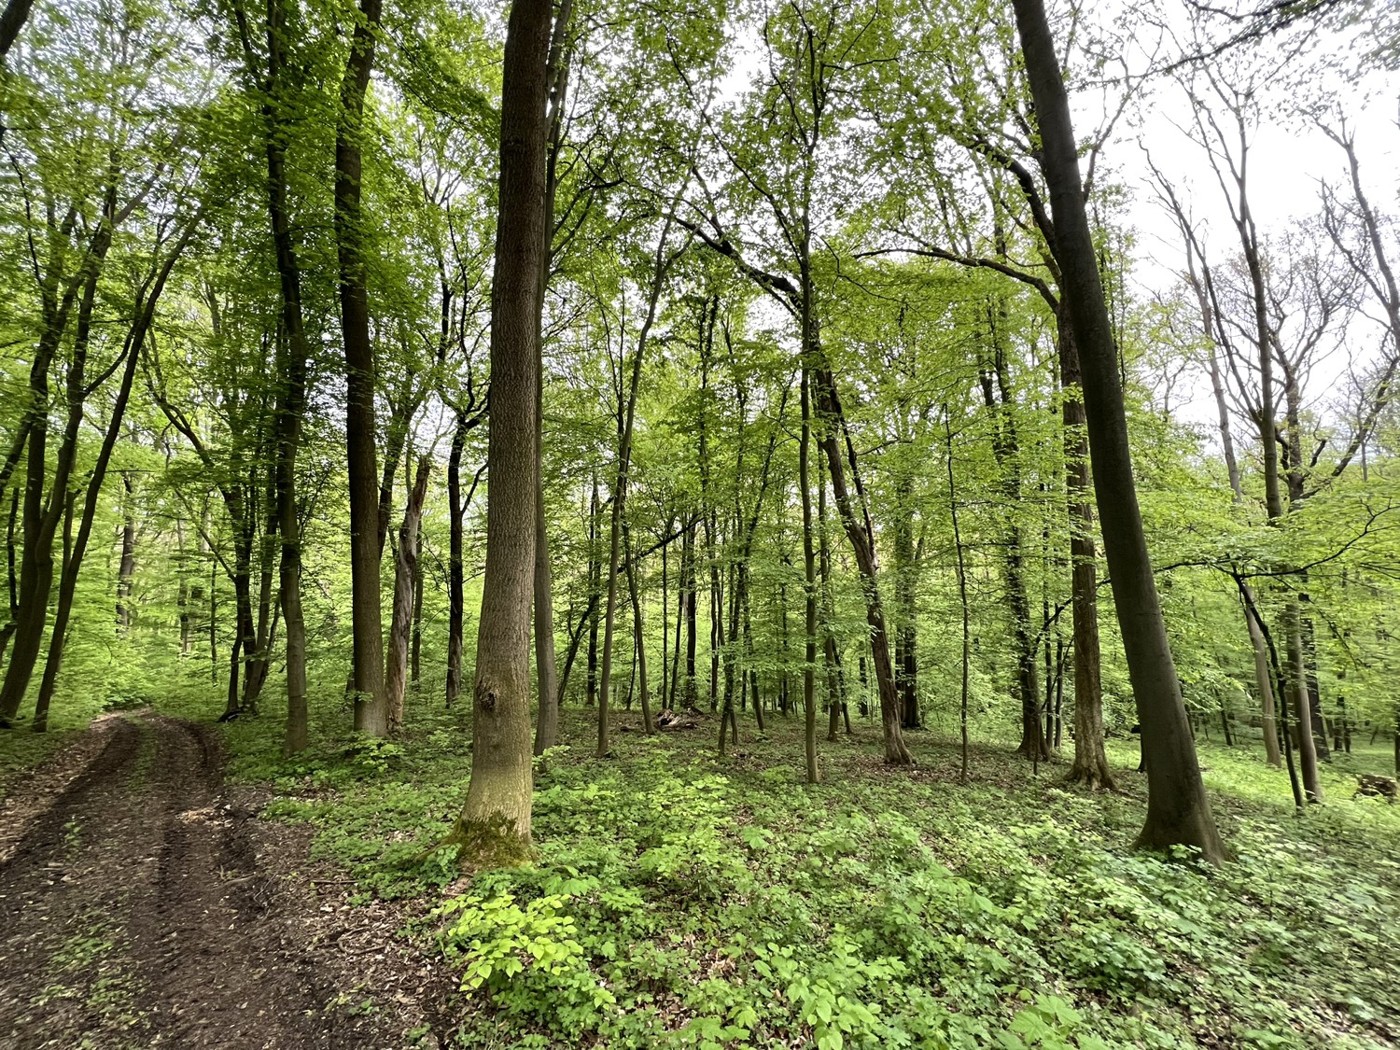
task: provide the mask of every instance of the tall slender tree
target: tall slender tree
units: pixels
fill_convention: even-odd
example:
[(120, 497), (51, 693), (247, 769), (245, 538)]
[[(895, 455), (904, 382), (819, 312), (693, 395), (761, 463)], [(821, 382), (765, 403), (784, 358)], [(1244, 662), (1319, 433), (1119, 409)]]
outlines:
[(491, 361), (492, 397), (488, 452), (487, 550), (474, 684), (472, 769), (466, 799), (452, 834), (465, 864), (522, 862), (530, 852), (533, 785), (529, 681), (531, 610), (534, 589), (538, 455), (537, 438), (539, 299), (548, 223), (546, 200), (548, 62), (553, 14), (550, 0), (514, 0), (509, 17), (503, 63), (498, 219), (492, 297)]
[(1205, 791), (1160, 606), (1136, 493), (1116, 347), (1083, 193), (1083, 186), (1065, 82), (1042, 0), (1012, 0), (1033, 99), (1056, 229), (1054, 253), (1062, 274), (1065, 303), (1080, 354), (1085, 407), (1096, 494), (1117, 612), (1140, 722), (1149, 789), (1148, 813), (1137, 843), (1151, 849), (1182, 845), (1196, 848), (1208, 860), (1219, 861), (1226, 856)]

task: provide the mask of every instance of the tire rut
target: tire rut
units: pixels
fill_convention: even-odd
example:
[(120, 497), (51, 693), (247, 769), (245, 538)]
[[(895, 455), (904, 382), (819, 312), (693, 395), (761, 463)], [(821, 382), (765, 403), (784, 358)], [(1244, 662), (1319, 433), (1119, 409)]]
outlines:
[(0, 868), (0, 972), (5, 975), (6, 994), (0, 997), (0, 1045), (21, 1050), (84, 1046), (105, 1048), (166, 1047), (239, 1050), (402, 1046), (371, 1017), (350, 1015), (333, 959), (306, 936), (321, 917), (310, 901), (281, 901), (277, 880), (261, 872), (252, 815), (222, 799), (219, 746), (211, 731), (194, 723), (148, 714), (121, 722), (97, 759), (55, 799)]

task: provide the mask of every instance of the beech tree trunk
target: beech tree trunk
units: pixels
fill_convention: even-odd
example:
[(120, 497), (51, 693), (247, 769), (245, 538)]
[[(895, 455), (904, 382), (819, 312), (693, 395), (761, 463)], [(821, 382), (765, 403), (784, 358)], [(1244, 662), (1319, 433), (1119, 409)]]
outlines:
[(1003, 299), (995, 310), (989, 307), (987, 320), (992, 359), (982, 367), (981, 384), (986, 408), (997, 416), (993, 442), (995, 459), (1002, 472), (1002, 490), (1011, 516), (1007, 524), (1003, 566), (1007, 597), (1010, 606), (1017, 670), (1017, 689), (1021, 710), (1022, 736), (1016, 752), (1037, 762), (1050, 757), (1039, 713), (1040, 685), (1030, 618), (1030, 601), (1025, 581), (1022, 531), (1014, 515), (1022, 497), (1018, 439), (1004, 343), (1006, 312)]
[[(58, 275), (54, 269), (44, 281), (44, 328), (30, 366), (27, 404), (23, 424), (27, 437), (27, 455), (23, 510), (23, 540), (15, 634), (0, 693), (0, 727), (8, 727), (16, 716), (31, 684), (42, 645), (54, 579), (53, 542), (64, 516), (68, 487), (76, 455), (82, 408), (85, 362), (98, 281), (111, 240), (116, 190), (110, 185), (103, 198), (102, 214), (77, 275), (67, 288), (61, 302), (55, 298)], [(49, 368), (67, 330), (71, 307), (80, 288), (81, 294), (67, 377), (68, 412), (56, 459), (52, 484), (47, 490), (50, 395)]]
[(33, 0), (8, 0), (0, 17), (0, 61), (6, 57), (27, 20), (33, 5)]
[(1149, 793), (1147, 818), (1137, 844), (1154, 850), (1180, 845), (1198, 848), (1206, 859), (1218, 862), (1226, 857), (1206, 796), (1162, 616), (1135, 489), (1116, 348), (1086, 210), (1077, 150), (1063, 77), (1042, 0), (1012, 0), (1042, 142), (1043, 166), (1051, 197), (1056, 233), (1054, 253), (1062, 272), (1063, 296), (1081, 358), (1084, 397), (1096, 495), (1118, 617), (1141, 727)]
[(945, 406), (944, 417), (946, 445), (945, 452), (946, 468), (949, 490), (949, 505), (956, 559), (956, 571), (961, 613), (961, 665), (959, 718), (960, 734), (961, 779), (965, 784), (969, 778), (969, 733), (968, 729), (969, 709), (971, 638), (970, 624), (971, 620), (967, 581), (966, 561), (960, 526), (953, 457), (954, 453), (951, 420)]
[(374, 58), (374, 46), (383, 0), (360, 0), (342, 82), (335, 154), (335, 226), (339, 271), (339, 296), (347, 382), (346, 427), (351, 554), (354, 712), (355, 729), (375, 737), (389, 733), (389, 712), (385, 688), (380, 585), (380, 482), (377, 465), (375, 392), (376, 364), (370, 329), (367, 280), (363, 250), (362, 179), (362, 148), (364, 104)]
[(551, 565), (547, 547), (547, 526), (544, 513), (542, 485), (537, 487), (536, 510), (536, 553), (534, 574), (534, 628), (537, 674), (538, 711), (534, 755), (540, 755), (558, 743), (559, 706), (562, 700), (560, 685), (557, 681), (553, 618)]
[(596, 755), (605, 758), (610, 753), (609, 694), (612, 678), (612, 666), (617, 597), (617, 578), (621, 542), (626, 528), (625, 514), (636, 406), (639, 394), (642, 368), (652, 327), (656, 318), (663, 287), (671, 267), (684, 249), (668, 250), (668, 241), (673, 222), (668, 216), (663, 223), (653, 255), (653, 264), (646, 312), (637, 336), (626, 394), (617, 407), (617, 471), (612, 496), (608, 559), (606, 565), (604, 639), (602, 655), (602, 675), (603, 689), (599, 701)]
[(596, 600), (600, 595), (602, 584), (602, 570), (598, 552), (598, 546), (601, 530), (601, 513), (597, 475), (593, 474), (589, 508), (589, 575), (591, 595), (595, 598), (588, 614), (588, 640), (585, 706), (592, 707), (596, 704), (598, 691), (598, 634), (600, 601)]
[(894, 582), (896, 611), (895, 650), (895, 666), (901, 702), (902, 728), (907, 729), (921, 728), (922, 722), (919, 708), (918, 689), (916, 578), (917, 570), (913, 533), (913, 514), (911, 484), (908, 476), (901, 476), (896, 484), (896, 506), (894, 528)]
[[(56, 687), (66, 643), (66, 636), (79, 574), (96, 516), (97, 506), (109, 463), (125, 417), (138, 361), (154, 320), (155, 309), (175, 263), (188, 245), (193, 229), (192, 221), (137, 296), (134, 319), (126, 343), (123, 370), (99, 451), (88, 478), (81, 520), (76, 538), (72, 534), (74, 492), (69, 491), (65, 500), (63, 546), (59, 591), (46, 661), (37, 698), (33, 730), (38, 732), (46, 731), (48, 714)], [(69, 395), (79, 387), (72, 383)]]
[(281, 290), (283, 339), (279, 372), (280, 386), (276, 426), (275, 500), (277, 528), (280, 538), (279, 597), (286, 638), (286, 680), (287, 702), (283, 747), (285, 755), (297, 754), (309, 745), (306, 667), (306, 639), (301, 597), (301, 527), (296, 474), (302, 423), (306, 405), (306, 371), (310, 352), (304, 326), (300, 265), (292, 232), (285, 163), (286, 135), (278, 94), (284, 87), (286, 14), (281, 0), (269, 0), (267, 11), (267, 98), (262, 108), (265, 124), (269, 219)]
[(445, 691), (445, 705), (451, 707), (460, 694), (463, 662), (464, 586), (463, 516), (465, 511), (461, 490), (461, 463), (467, 438), (470, 431), (466, 411), (458, 410), (447, 466), (447, 482), (449, 502), (448, 623), (448, 646)]

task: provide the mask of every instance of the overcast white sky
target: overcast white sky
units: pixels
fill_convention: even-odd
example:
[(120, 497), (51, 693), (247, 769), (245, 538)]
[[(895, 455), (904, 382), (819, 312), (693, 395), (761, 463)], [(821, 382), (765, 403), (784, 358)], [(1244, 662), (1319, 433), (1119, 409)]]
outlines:
[[(1395, 214), (1400, 200), (1400, 110), (1400, 77), (1366, 57), (1374, 42), (1363, 28), (1346, 34), (1312, 25), (1240, 50), (1237, 58), (1221, 60), (1226, 67), (1234, 60), (1279, 73), (1262, 93), (1268, 117), (1250, 135), (1250, 203), (1262, 233), (1279, 234), (1291, 224), (1319, 213), (1321, 181), (1341, 187), (1347, 178), (1344, 154), (1305, 114), (1319, 109), (1344, 118), (1354, 131), (1369, 202), (1383, 214)], [(1154, 197), (1145, 151), (1170, 180), (1197, 220), (1197, 233), (1217, 262), (1238, 252), (1238, 243), (1221, 191), (1203, 149), (1191, 140), (1192, 118), (1186, 91), (1169, 77), (1159, 78), (1129, 119), (1122, 120), (1104, 156), (1133, 194), (1127, 221), (1137, 230), (1136, 263), (1130, 276), (1140, 295), (1169, 291), (1185, 258), (1175, 223)], [(1172, 409), (1193, 422), (1214, 422), (1215, 407), (1203, 377), (1179, 388)], [(1160, 8), (1176, 31), (1185, 33), (1187, 0), (1160, 0)], [(1339, 354), (1320, 369), (1313, 387), (1336, 386), (1347, 361)], [(1367, 347), (1376, 340), (1363, 321), (1354, 341)], [(1146, 58), (1140, 55), (1130, 60), (1146, 69)], [(1181, 53), (1166, 43), (1166, 53)]]

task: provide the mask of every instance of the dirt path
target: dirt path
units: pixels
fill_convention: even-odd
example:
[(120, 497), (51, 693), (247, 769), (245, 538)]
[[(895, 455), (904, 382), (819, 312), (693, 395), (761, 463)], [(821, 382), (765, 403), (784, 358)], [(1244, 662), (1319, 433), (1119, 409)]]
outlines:
[(419, 1001), (382, 993), (401, 981), (375, 979), (374, 970), (403, 963), (391, 947), (372, 960), (350, 957), (335, 946), (346, 930), (344, 911), (322, 901), (307, 880), (286, 880), (259, 867), (262, 825), (221, 796), (216, 740), (205, 726), (145, 714), (108, 728), (106, 745), (91, 764), (37, 818), (0, 867), (0, 1046), (19, 1048), (227, 1048), (233, 1050), (431, 1046), (437, 1044)]

